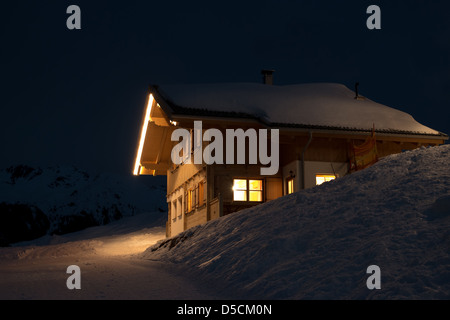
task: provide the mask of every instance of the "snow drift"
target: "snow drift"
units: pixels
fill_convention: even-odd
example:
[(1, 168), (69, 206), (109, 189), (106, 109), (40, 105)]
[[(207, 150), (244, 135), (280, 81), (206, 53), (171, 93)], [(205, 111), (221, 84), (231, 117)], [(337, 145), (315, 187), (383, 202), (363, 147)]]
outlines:
[[(425, 148), (386, 157), (372, 167), (316, 187), (289, 195), (190, 229), (172, 238), (164, 240), (146, 250), (141, 257), (145, 259), (160, 259), (167, 262), (185, 265), (187, 275), (204, 279), (205, 283), (214, 284), (218, 291), (231, 293), (237, 298), (262, 299), (450, 299), (450, 145)], [(378, 265), (381, 270), (381, 290), (369, 290), (366, 285), (367, 269), (371, 265)]]
[(80, 230), (92, 226), (102, 225), (122, 218), (145, 212), (159, 212), (165, 217), (166, 204), (165, 199), (165, 185), (156, 183), (148, 186), (133, 178), (112, 174), (101, 174), (93, 175), (72, 166), (61, 166), (45, 168), (35, 168), (24, 165), (18, 165), (0, 171), (0, 245), (7, 245), (15, 242), (35, 239), (46, 234), (63, 234)]

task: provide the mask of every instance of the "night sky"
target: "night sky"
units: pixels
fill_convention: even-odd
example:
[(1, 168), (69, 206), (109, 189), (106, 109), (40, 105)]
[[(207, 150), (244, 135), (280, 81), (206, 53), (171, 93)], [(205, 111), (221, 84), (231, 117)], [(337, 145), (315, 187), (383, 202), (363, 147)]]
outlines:
[[(274, 83), (279, 85), (314, 82), (335, 82), (344, 84), (353, 90), (355, 82), (360, 82), (359, 92), (375, 101), (410, 113), (418, 122), (440, 131), (450, 134), (450, 1), (225, 1), (54, 1), (18, 1), (0, 6), (0, 73), (1, 77), (0, 168), (21, 164), (48, 166), (70, 164), (88, 170), (131, 174), (148, 86), (154, 84), (209, 83), (220, 82), (261, 82), (261, 68), (275, 69)], [(74, 3), (81, 8), (81, 30), (68, 30), (66, 8)], [(366, 8), (373, 3), (381, 8), (381, 30), (368, 30)]]

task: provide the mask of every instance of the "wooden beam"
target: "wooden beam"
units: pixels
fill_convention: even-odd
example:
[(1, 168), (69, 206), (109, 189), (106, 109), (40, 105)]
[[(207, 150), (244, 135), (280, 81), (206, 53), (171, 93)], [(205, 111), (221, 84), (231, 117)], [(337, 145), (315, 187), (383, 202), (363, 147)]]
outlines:
[(161, 170), (166, 171), (169, 169), (170, 165), (171, 164), (163, 162), (159, 163), (156, 163), (144, 162), (140, 164), (142, 167), (148, 170)]

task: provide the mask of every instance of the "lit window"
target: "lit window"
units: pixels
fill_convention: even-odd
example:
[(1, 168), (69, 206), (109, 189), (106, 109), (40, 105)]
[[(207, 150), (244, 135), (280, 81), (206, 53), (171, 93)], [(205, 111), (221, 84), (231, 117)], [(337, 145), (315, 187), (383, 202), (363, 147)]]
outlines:
[(201, 206), (204, 204), (204, 183), (205, 182), (201, 181), (198, 186), (198, 205)]
[(327, 182), (336, 179), (336, 177), (335, 175), (327, 174), (317, 174), (316, 177), (316, 185), (319, 185), (325, 182)]
[(249, 201), (262, 201), (262, 180), (249, 180)]
[(295, 179), (291, 178), (287, 180), (287, 194), (290, 194), (294, 192), (294, 180)]
[(193, 207), (193, 191), (192, 189), (188, 191), (188, 199), (187, 204), (188, 202), (187, 210), (188, 212), (192, 211)]
[(263, 182), (264, 181), (260, 180), (235, 179), (234, 178), (233, 191), (233, 201), (244, 201), (259, 202), (263, 201)]
[(247, 201), (247, 180), (243, 179), (234, 179), (233, 191), (234, 195), (233, 201)]

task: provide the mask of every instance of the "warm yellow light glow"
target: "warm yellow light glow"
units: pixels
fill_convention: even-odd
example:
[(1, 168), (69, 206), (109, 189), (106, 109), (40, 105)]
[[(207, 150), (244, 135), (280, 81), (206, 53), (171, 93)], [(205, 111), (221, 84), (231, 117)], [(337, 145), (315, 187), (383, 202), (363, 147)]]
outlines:
[(320, 174), (316, 175), (316, 185), (319, 185), (325, 182), (327, 182), (336, 179), (336, 177), (335, 175), (323, 174)]
[(245, 179), (234, 179), (233, 190), (233, 200), (236, 201), (247, 201), (247, 180)]
[(247, 195), (246, 191), (235, 190), (234, 193), (234, 195), (233, 200), (236, 201), (247, 201)]
[(203, 181), (199, 183), (198, 188), (198, 196), (199, 194), (198, 205), (201, 207), (204, 203), (204, 185)]
[(263, 196), (262, 192), (263, 188), (263, 181), (261, 180), (233, 179), (233, 201), (250, 201), (259, 202), (263, 201)]
[(249, 184), (250, 186), (249, 190), (262, 190), (262, 180), (249, 180)]
[(152, 94), (150, 94), (143, 125), (141, 131), (141, 135), (138, 149), (133, 173), (135, 175), (139, 175), (140, 163), (144, 143), (149, 121), (151, 120), (150, 115), (154, 99)]
[(234, 179), (233, 191), (234, 190), (246, 190), (247, 188), (247, 180), (243, 179)]
[(249, 201), (253, 201), (258, 202), (262, 201), (262, 192), (260, 191), (249, 191)]
[(291, 179), (287, 180), (287, 194), (290, 194), (294, 192), (294, 181), (291, 177)]
[(178, 124), (178, 122), (176, 121), (170, 120), (170, 123), (175, 126), (179, 125)]
[(264, 200), (262, 198), (262, 180), (249, 180), (249, 201), (256, 201), (256, 202)]
[(189, 190), (188, 195), (188, 210), (187, 210), (188, 212), (192, 211), (193, 205), (192, 200), (193, 202), (193, 190)]
[(101, 255), (108, 256), (113, 256), (135, 254), (142, 253), (149, 247), (155, 244), (160, 240), (165, 238), (165, 232), (155, 229), (145, 233), (137, 232), (120, 235), (109, 236), (97, 238), (95, 242), (96, 243), (95, 252)]

